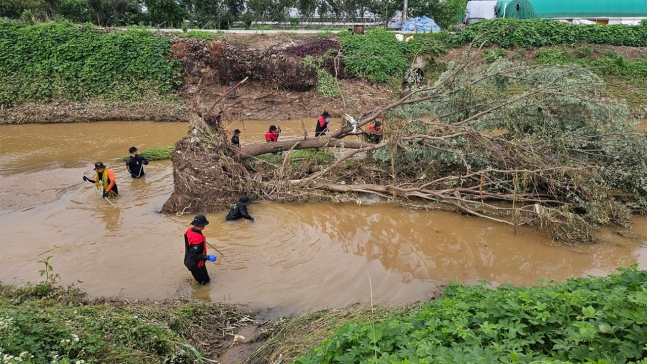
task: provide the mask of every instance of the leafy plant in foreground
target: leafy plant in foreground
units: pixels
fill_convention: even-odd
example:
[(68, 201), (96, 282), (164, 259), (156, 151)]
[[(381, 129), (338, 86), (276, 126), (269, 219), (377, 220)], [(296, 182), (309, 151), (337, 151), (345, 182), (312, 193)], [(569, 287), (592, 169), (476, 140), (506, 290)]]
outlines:
[(424, 363), (563, 362), (582, 363), (587, 362), (606, 363), (639, 362), (647, 356), (647, 272), (633, 267), (620, 270), (620, 274), (604, 277), (574, 278), (562, 283), (547, 281), (540, 286), (528, 288), (503, 285), (494, 290), (486, 288), (486, 282), (473, 286), (451, 283), (441, 298), (424, 304), (420, 310), (401, 314), (375, 322), (356, 322), (348, 324), (295, 363)]

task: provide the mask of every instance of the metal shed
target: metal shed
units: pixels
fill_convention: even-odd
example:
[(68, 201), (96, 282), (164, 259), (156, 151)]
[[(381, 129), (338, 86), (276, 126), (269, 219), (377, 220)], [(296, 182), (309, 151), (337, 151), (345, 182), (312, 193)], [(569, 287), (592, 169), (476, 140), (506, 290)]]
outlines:
[[(640, 19), (647, 18), (647, 0), (498, 0), (495, 13), (497, 17), (538, 18), (569, 19), (582, 18), (595, 20), (626, 19)], [(534, 11), (529, 11), (530, 7)]]

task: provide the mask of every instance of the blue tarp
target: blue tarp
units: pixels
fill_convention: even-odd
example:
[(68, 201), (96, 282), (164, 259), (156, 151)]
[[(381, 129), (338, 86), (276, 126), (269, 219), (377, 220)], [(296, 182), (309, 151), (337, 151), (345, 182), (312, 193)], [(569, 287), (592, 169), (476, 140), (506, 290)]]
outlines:
[(440, 32), (440, 27), (436, 24), (434, 20), (423, 15), (415, 18), (410, 18), (405, 21), (402, 27), (402, 31), (428, 32)]

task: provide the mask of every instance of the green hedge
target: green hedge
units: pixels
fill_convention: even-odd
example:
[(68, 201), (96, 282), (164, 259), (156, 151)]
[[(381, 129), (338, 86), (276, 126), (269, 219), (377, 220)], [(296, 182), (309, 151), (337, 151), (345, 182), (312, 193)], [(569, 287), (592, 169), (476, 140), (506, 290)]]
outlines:
[(641, 271), (634, 267), (621, 270), (621, 274), (598, 278), (572, 278), (563, 283), (547, 282), (542, 286), (527, 288), (504, 285), (495, 290), (487, 289), (484, 284), (473, 286), (451, 283), (441, 298), (424, 304), (420, 310), (402, 314), (381, 321), (349, 323), (307, 355), (297, 360), (297, 364), (326, 363), (484, 363), (533, 362), (614, 363), (638, 362), (647, 364), (647, 301), (647, 271)]
[(78, 101), (99, 96), (106, 99), (124, 100), (135, 100), (151, 94), (157, 95), (171, 92), (179, 76), (174, 69), (176, 63), (167, 59), (170, 53), (170, 42), (168, 38), (154, 36), (150, 31), (138, 30), (123, 32), (109, 32), (86, 26), (80, 26), (69, 23), (49, 23), (32, 26), (24, 26), (15, 21), (0, 20), (0, 105), (9, 106), (29, 100), (49, 100), (60, 97)]
[(586, 43), (642, 47), (647, 46), (647, 21), (643, 21), (639, 26), (621, 25), (578, 25), (547, 19), (530, 19), (526, 20), (512, 19), (493, 19), (480, 21), (470, 25), (451, 39), (451, 46), (459, 46), (475, 40), (479, 43), (483, 41), (488, 41), (505, 48), (512, 47), (522, 47), (526, 48), (556, 45)]

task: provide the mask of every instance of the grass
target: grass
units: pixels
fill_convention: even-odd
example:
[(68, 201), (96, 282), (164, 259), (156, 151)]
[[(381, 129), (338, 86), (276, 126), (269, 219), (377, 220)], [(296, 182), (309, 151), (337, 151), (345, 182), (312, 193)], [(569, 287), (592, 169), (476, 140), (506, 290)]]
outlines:
[(408, 312), (419, 308), (418, 303), (403, 307), (370, 307), (357, 304), (348, 307), (335, 309), (329, 308), (305, 313), (291, 318), (283, 319), (276, 324), (271, 337), (255, 350), (245, 363), (275, 363), (281, 360), (286, 363), (305, 353), (312, 348), (318, 346), (321, 342), (349, 322), (380, 320), (385, 319), (396, 313)]
[[(329, 151), (324, 148), (319, 149), (312, 149), (296, 150), (291, 152), (289, 157), (291, 165), (296, 165), (305, 162), (315, 162), (321, 164), (334, 160), (334, 155)], [(256, 157), (269, 163), (276, 164), (282, 163), (287, 152), (284, 152), (280, 154), (270, 153), (258, 156)]]
[(82, 360), (86, 363), (149, 363), (158, 362), (186, 363), (203, 362), (203, 358), (219, 354), (231, 339), (230, 334), (233, 327), (245, 325), (249, 317), (232, 306), (196, 300), (176, 299), (158, 302), (144, 301), (132, 303), (124, 299), (115, 298), (90, 300), (82, 291), (71, 286), (64, 289), (48, 279), (44, 282), (18, 287), (0, 284), (0, 363), (5, 354), (18, 358), (23, 353), (24, 362), (35, 363), (73, 363)]
[[(148, 148), (137, 152), (138, 154), (143, 157), (150, 161), (165, 160), (170, 159), (170, 155), (174, 149), (174, 145), (168, 145), (170, 146)], [(126, 156), (119, 159), (122, 161), (126, 161), (130, 156)]]

